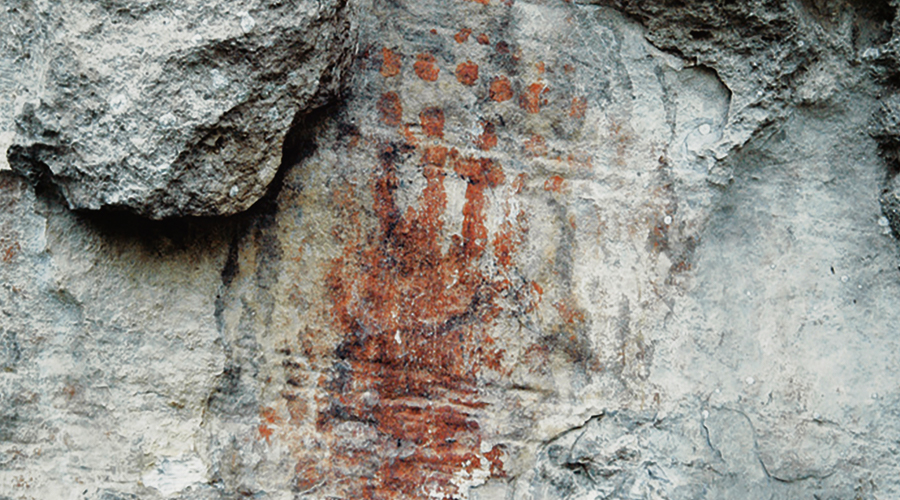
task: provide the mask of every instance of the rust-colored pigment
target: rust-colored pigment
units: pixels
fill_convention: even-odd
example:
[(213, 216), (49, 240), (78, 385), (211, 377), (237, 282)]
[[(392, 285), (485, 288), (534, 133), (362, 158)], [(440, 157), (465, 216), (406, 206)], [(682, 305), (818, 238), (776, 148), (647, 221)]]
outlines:
[(479, 44), (484, 45), (488, 45), (490, 44), (490, 40), (487, 34), (483, 33), (476, 35), (476, 40)]
[(398, 94), (394, 92), (388, 92), (382, 95), (382, 96), (377, 104), (377, 107), (380, 113), (380, 119), (383, 124), (390, 126), (399, 126), (402, 120), (402, 105)]
[(401, 69), (401, 56), (398, 54), (387, 48), (383, 48), (382, 51), (383, 60), (380, 73), (383, 77), (387, 78), (395, 76), (399, 74)]
[(462, 28), (458, 33), (454, 35), (454, 40), (458, 43), (463, 43), (467, 41), (473, 30), (466, 28)]
[(428, 53), (422, 53), (417, 55), (417, 60), (414, 64), (414, 70), (419, 78), (426, 81), (433, 82), (438, 79), (439, 69), (436, 64), (434, 56)]
[(459, 64), (456, 69), (456, 75), (457, 79), (461, 84), (469, 86), (474, 85), (478, 79), (478, 65), (469, 61)]
[(555, 175), (547, 179), (544, 184), (544, 190), (552, 192), (562, 192), (564, 189), (566, 184), (564, 179), (562, 177)]
[(529, 113), (534, 114), (539, 113), (542, 106), (546, 105), (547, 101), (544, 96), (548, 89), (541, 83), (533, 83), (520, 95), (519, 102), (520, 107)]
[(539, 135), (533, 135), (524, 141), (524, 148), (527, 153), (534, 157), (545, 156), (548, 154), (548, 148), (543, 137)]
[(569, 115), (570, 117), (578, 119), (585, 117), (587, 108), (587, 100), (583, 97), (574, 97), (572, 100)]
[[(326, 281), (332, 303), (333, 323), (343, 335), (331, 373), (319, 383), (327, 397), (320, 403), (317, 424), (320, 433), (328, 439), (330, 453), (325, 461), (300, 460), (297, 466), (297, 488), (311, 487), (317, 474), (330, 475), (339, 495), (363, 499), (457, 498), (460, 492), (453, 479), (480, 468), (493, 477), (504, 477), (501, 448), (495, 447), (483, 453), (478, 415), (485, 404), (478, 400), (478, 375), (485, 370), (501, 371), (503, 355), (485, 331), (501, 312), (497, 299), (510, 284), (484, 274), (478, 264), (488, 254), (489, 242), (485, 211), (488, 191), (506, 182), (504, 172), (492, 159), (462, 156), (457, 150), (435, 145), (423, 149), (418, 164), (426, 184), (416, 204), (403, 213), (394, 198), (399, 185), (398, 166), (415, 148), (408, 144), (383, 144), (372, 177), (373, 213), (377, 220), (373, 230), (356, 241), (346, 241), (342, 257), (336, 259)], [(443, 217), (448, 204), (443, 180), (451, 174), (467, 181), (461, 234), (453, 237), (449, 248), (443, 250)], [(500, 268), (508, 268), (527, 228), (522, 214), (516, 222), (505, 224), (491, 243)], [(443, 112), (430, 107), (419, 115), (427, 135), (442, 136)]]
[(505, 76), (500, 76), (494, 78), (491, 82), (489, 90), (489, 98), (497, 102), (503, 102), (512, 98), (513, 94), (510, 82)]
[(498, 138), (495, 131), (495, 125), (488, 121), (482, 122), (483, 131), (476, 140), (476, 146), (482, 150), (487, 151), (498, 145)]
[(420, 114), (420, 122), (423, 132), (430, 137), (437, 137), (442, 138), (445, 118), (442, 108), (432, 107), (424, 109)]

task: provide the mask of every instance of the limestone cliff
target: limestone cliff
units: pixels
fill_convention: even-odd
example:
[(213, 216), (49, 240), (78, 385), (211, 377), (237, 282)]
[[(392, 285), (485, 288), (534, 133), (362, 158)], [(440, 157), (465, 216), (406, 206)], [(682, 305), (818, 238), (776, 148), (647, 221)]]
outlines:
[(897, 4), (893, 1), (765, 0), (722, 2), (711, 0), (410, 0), (165, 2), (142, 0), (1, 1), (0, 90), (0, 207), (0, 498), (19, 499), (595, 499), (896, 498), (900, 493), (898, 386), (900, 308), (898, 157), (900, 120)]

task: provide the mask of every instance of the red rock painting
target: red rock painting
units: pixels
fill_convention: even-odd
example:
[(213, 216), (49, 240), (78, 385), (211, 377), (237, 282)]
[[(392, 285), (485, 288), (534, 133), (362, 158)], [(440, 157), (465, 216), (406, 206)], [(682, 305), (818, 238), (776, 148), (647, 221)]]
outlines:
[(399, 75), (401, 68), (401, 56), (398, 54), (387, 48), (383, 48), (382, 53), (383, 60), (380, 73), (383, 77), (387, 78)]
[(499, 102), (503, 102), (512, 98), (513, 94), (511, 84), (508, 78), (502, 76), (494, 78), (491, 82), (489, 92), (490, 99)]
[(478, 79), (478, 65), (471, 62), (471, 61), (467, 61), (458, 65), (456, 71), (457, 80), (464, 85), (471, 86), (475, 84)]
[(423, 53), (418, 55), (417, 56), (417, 60), (414, 64), (414, 70), (417, 76), (423, 80), (433, 82), (438, 79), (439, 69), (436, 64), (434, 56), (427, 53)]
[[(493, 256), (501, 269), (514, 265), (514, 254), (527, 229), (521, 213), (516, 223), (505, 224), (492, 241), (485, 222), (488, 193), (505, 183), (504, 170), (492, 159), (464, 155), (440, 144), (422, 148), (417, 163), (426, 184), (414, 207), (402, 212), (394, 196), (400, 184), (398, 170), (404, 154), (417, 150), (416, 146), (403, 143), (378, 146), (378, 162), (371, 174), (372, 209), (378, 225), (358, 241), (347, 241), (343, 255), (335, 261), (327, 279), (334, 322), (344, 338), (336, 351), (337, 363), (321, 386), (328, 397), (320, 405), (317, 428), (332, 441), (327, 471), (338, 476), (342, 495), (371, 499), (423, 498), (457, 498), (459, 478), (478, 470), (494, 478), (504, 476), (501, 448), (483, 450), (479, 413), (485, 404), (479, 401), (478, 375), (486, 370), (501, 371), (503, 355), (486, 332), (501, 311), (497, 299), (510, 284), (485, 274), (478, 263)], [(452, 237), (450, 246), (444, 251), (444, 215), (448, 205), (444, 182), (448, 175), (463, 180), (466, 184), (461, 233)], [(444, 110), (432, 107), (423, 109), (419, 115), (423, 135), (443, 138)], [(402, 106), (389, 93), (381, 98), (385, 124), (396, 122), (394, 110)], [(298, 467), (298, 482), (307, 481), (325, 468), (302, 460)], [(353, 427), (372, 444), (360, 449), (357, 436), (347, 436), (345, 427)], [(485, 133), (492, 133), (493, 125), (485, 124)]]

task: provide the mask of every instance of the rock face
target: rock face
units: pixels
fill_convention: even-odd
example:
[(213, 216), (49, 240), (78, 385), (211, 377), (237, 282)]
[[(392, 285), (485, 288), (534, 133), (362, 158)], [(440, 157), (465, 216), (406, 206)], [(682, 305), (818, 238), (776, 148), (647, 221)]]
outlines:
[[(894, 498), (900, 495), (896, 368), (900, 366), (898, 245), (900, 203), (889, 197), (897, 182), (896, 5), (889, 2), (788, 1), (667, 1), (378, 0), (341, 7), (357, 16), (359, 50), (347, 67), (344, 98), (277, 124), (291, 131), (279, 183), (250, 210), (229, 218), (152, 220), (118, 213), (70, 211), (69, 190), (35, 189), (15, 173), (0, 171), (0, 498), (195, 499), (594, 499)], [(60, 140), (37, 147), (13, 146), (14, 168), (57, 150)], [(251, 155), (281, 155), (282, 146), (232, 139)], [(240, 9), (250, 15), (262, 27), (256, 3)], [(226, 51), (208, 56), (209, 64), (222, 66)], [(183, 75), (194, 66), (172, 62)]]
[(6, 2), (2, 20), (10, 50), (0, 58), (2, 73), (22, 75), (10, 81), (1, 80), (3, 154), (12, 168), (32, 179), (42, 178), (60, 189), (69, 206), (76, 209), (122, 208), (149, 217), (227, 215), (243, 211), (261, 197), (280, 166), (283, 140), (294, 118), (335, 98), (354, 47), (348, 3), (343, 0), (287, 2), (181, 2), (175, 7), (166, 2), (127, 1), (98, 2), (77, 0), (70, 2)]

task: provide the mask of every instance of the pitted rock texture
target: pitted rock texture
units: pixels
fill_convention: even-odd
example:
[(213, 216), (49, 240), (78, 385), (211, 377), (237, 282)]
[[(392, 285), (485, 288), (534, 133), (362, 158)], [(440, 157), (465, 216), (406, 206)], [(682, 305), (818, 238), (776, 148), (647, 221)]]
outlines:
[(245, 210), (264, 194), (282, 160), (282, 144), (295, 116), (320, 106), (337, 95), (355, 44), (348, 5), (344, 0), (285, 2), (272, 1), (170, 2), (120, 1), (22, 2), (11, 0), (4, 3), (0, 16), (7, 48), (0, 57), (0, 113), (0, 148), (10, 167), (36, 181), (44, 180), (60, 189), (69, 206), (76, 209), (121, 208), (149, 217), (228, 215)]
[(878, 200), (896, 172), (887, 148), (896, 143), (890, 65), (869, 55), (892, 39), (894, 5), (885, 3), (768, 0), (748, 2), (569, 2), (562, 0), (379, 0), (359, 5), (359, 52), (350, 64), (345, 99), (296, 117), (290, 141), (291, 156), (277, 187), (247, 212), (226, 219), (153, 221), (107, 213), (74, 213), (49, 188), (35, 191), (9, 171), (0, 176), (0, 498), (272, 499), (695, 499), (894, 498), (900, 496), (896, 368), (900, 366), (898, 245)]

